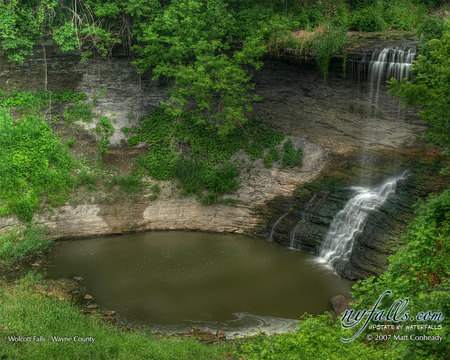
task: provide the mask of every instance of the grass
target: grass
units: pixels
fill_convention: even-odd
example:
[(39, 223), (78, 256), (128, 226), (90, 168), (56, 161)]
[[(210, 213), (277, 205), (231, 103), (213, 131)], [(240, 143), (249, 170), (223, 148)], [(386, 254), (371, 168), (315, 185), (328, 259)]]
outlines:
[[(175, 360), (225, 359), (224, 354), (232, 351), (231, 345), (206, 345), (194, 340), (162, 337), (158, 338), (144, 331), (126, 331), (105, 323), (95, 317), (82, 315), (77, 308), (59, 296), (47, 295), (43, 291), (39, 291), (36, 286), (39, 280), (35, 275), (30, 274), (12, 285), (3, 286), (0, 290), (0, 328), (2, 332), (0, 339), (0, 358), (28, 360), (43, 359), (73, 360), (80, 359), (130, 360), (135, 359)], [(61, 343), (52, 341), (50, 336), (66, 337), (71, 338), (75, 336), (95, 338), (95, 342), (67, 342)], [(47, 341), (37, 342), (10, 342), (7, 336), (43, 336)]]
[(0, 234), (0, 263), (1, 267), (7, 268), (14, 263), (26, 256), (34, 255), (39, 251), (45, 251), (53, 241), (45, 237), (45, 233), (43, 229), (28, 224), (26, 228), (21, 230), (19, 229), (14, 229)]

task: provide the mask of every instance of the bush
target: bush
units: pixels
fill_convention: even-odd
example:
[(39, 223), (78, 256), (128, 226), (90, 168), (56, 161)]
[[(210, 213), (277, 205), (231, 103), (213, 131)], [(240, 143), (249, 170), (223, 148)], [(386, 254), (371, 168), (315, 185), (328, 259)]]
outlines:
[(278, 150), (276, 147), (272, 146), (269, 151), (264, 157), (264, 163), (267, 168), (270, 168), (272, 165), (272, 161), (277, 161), (280, 159), (280, 155)]
[(109, 138), (114, 134), (114, 128), (112, 124), (110, 119), (106, 116), (102, 116), (98, 121), (95, 130), (99, 137), (97, 145), (97, 151), (100, 156), (104, 156), (109, 149), (111, 144)]
[(179, 181), (183, 188), (188, 193), (192, 193), (202, 195), (203, 191), (207, 190), (216, 198), (218, 194), (229, 193), (237, 190), (239, 184), (237, 178), (239, 171), (235, 165), (228, 163), (221, 166), (214, 166), (206, 161), (197, 157), (191, 158), (181, 157), (176, 161), (175, 170), (175, 176)]
[(93, 110), (92, 111), (93, 105), (89, 103), (76, 102), (73, 106), (66, 106), (63, 116), (63, 119), (68, 122), (75, 122), (80, 120), (86, 123), (91, 123), (94, 117)]
[[(391, 296), (383, 300), (382, 308), (388, 309), (394, 299), (409, 298), (408, 308), (414, 317), (418, 311), (426, 311), (443, 312), (445, 319), (442, 325), (444, 330), (448, 325), (450, 313), (450, 303), (449, 282), (450, 264), (448, 260), (450, 255), (450, 245), (448, 240), (450, 236), (450, 188), (438, 196), (434, 195), (430, 196), (427, 202), (421, 204), (416, 210), (416, 216), (404, 238), (405, 245), (389, 258), (389, 267), (377, 280), (373, 277), (358, 282), (354, 287), (352, 297), (357, 300), (356, 306), (366, 308), (375, 302), (380, 294), (380, 289), (393, 291)], [(445, 342), (430, 342), (408, 341), (404, 358), (425, 359), (445, 359), (447, 348)], [(446, 334), (445, 332), (428, 329), (422, 332), (428, 335)]]
[(324, 24), (324, 34), (318, 33), (313, 39), (313, 46), (314, 56), (318, 66), (319, 70), (323, 75), (325, 79), (328, 74), (329, 63), (332, 57), (335, 53), (341, 49), (345, 42), (347, 35), (347, 28), (343, 26), (335, 26), (330, 23), (328, 24)]
[(385, 20), (389, 27), (394, 28), (400, 30), (412, 30), (426, 15), (426, 10), (424, 6), (414, 5), (411, 1), (405, 0), (393, 0), (385, 3), (384, 15), (383, 16)]
[(152, 177), (160, 180), (177, 179), (185, 192), (199, 195), (202, 199), (209, 203), (216, 201), (219, 195), (235, 191), (238, 187), (239, 183), (238, 179), (239, 171), (237, 167), (231, 163), (231, 159), (239, 150), (243, 150), (254, 160), (264, 157), (265, 150), (270, 148), (273, 158), (280, 159), (275, 147), (280, 144), (284, 137), (282, 133), (275, 131), (264, 124), (259, 119), (252, 118), (246, 123), (235, 129), (229, 135), (221, 136), (212, 124), (198, 124), (195, 119), (189, 116), (183, 116), (181, 122), (167, 115), (163, 109), (156, 109), (140, 122), (140, 126), (132, 128), (129, 132), (135, 134), (130, 137), (129, 145), (144, 141), (151, 145), (147, 156), (138, 158), (138, 166), (145, 168)]
[(294, 148), (291, 140), (287, 140), (283, 145), (284, 150), (283, 157), (283, 166), (290, 166), (291, 168), (297, 166), (301, 167), (302, 165), (302, 158), (303, 150), (299, 147), (296, 151)]
[(43, 196), (46, 195), (47, 201), (50, 205), (63, 205), (68, 198), (69, 191), (73, 183), (71, 172), (74, 166), (74, 162), (68, 151), (67, 146), (63, 145), (60, 139), (54, 135), (49, 125), (38, 116), (27, 116), (17, 121), (13, 120), (7, 110), (0, 108), (0, 174), (0, 216), (15, 214), (22, 220), (30, 220), (37, 209)]
[(35, 92), (27, 91), (20, 92), (22, 91), (13, 90), (8, 93), (0, 89), (0, 106), (8, 108), (13, 108), (22, 112), (23, 113), (38, 113), (50, 105), (50, 102), (59, 104), (71, 102), (77, 103), (82, 100), (86, 100), (87, 96), (83, 93), (78, 93), (71, 90), (63, 91), (57, 91), (48, 92), (40, 91)]
[(268, 336), (262, 333), (255, 336), (242, 339), (237, 341), (237, 350), (234, 354), (236, 359), (257, 360), (282, 360), (313, 359), (321, 360), (338, 359), (368, 359), (379, 360), (383, 359), (390, 360), (403, 358), (398, 353), (391, 351), (386, 353), (385, 349), (375, 346), (370, 346), (360, 342), (356, 341), (345, 343), (340, 340), (341, 337), (346, 337), (350, 334), (348, 330), (343, 330), (339, 323), (333, 320), (330, 313), (314, 317), (310, 315), (303, 315), (297, 331), (278, 335), (274, 335)]
[(383, 18), (382, 11), (377, 7), (367, 7), (359, 10), (354, 11), (351, 15), (350, 28), (354, 30), (371, 32), (384, 30), (388, 26)]
[(439, 39), (442, 37), (444, 30), (444, 22), (438, 18), (434, 17), (426, 17), (424, 21), (417, 27), (417, 34), (421, 41), (421, 45), (426, 44), (429, 40), (434, 39)]
[(121, 176), (117, 176), (113, 178), (112, 183), (114, 185), (119, 185), (123, 188), (125, 192), (130, 193), (134, 193), (138, 192), (142, 190), (142, 185), (140, 177), (136, 174), (128, 174), (130, 175)]
[(156, 179), (161, 180), (167, 180), (172, 178), (174, 174), (174, 170), (175, 162), (178, 156), (178, 154), (174, 152), (167, 148), (160, 145), (155, 145), (149, 149), (148, 155), (139, 157), (137, 161), (138, 166), (143, 167), (147, 169), (149, 175)]

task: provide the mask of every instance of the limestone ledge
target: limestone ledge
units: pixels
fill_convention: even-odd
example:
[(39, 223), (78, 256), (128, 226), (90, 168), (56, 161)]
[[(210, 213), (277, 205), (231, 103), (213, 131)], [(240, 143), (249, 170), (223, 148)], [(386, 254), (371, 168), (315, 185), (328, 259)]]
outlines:
[[(175, 196), (166, 186), (155, 201), (144, 195), (135, 201), (125, 200), (111, 204), (82, 204), (75, 206), (63, 206), (36, 214), (33, 219), (36, 224), (49, 228), (50, 236), (56, 239), (73, 238), (117, 234), (137, 231), (156, 230), (192, 230), (249, 234), (263, 226), (261, 213), (258, 209), (277, 195), (290, 196), (298, 186), (316, 178), (328, 161), (328, 154), (323, 148), (296, 137), (289, 136), (295, 147), (301, 146), (304, 151), (303, 164), (302, 168), (283, 168), (277, 163), (270, 169), (265, 168), (262, 160), (255, 161), (253, 170), (242, 178), (241, 186), (237, 192), (227, 197), (236, 200), (236, 205), (226, 205), (222, 204), (208, 205), (201, 204), (192, 196), (187, 197)], [(16, 216), (0, 218), (0, 233), (21, 224)]]

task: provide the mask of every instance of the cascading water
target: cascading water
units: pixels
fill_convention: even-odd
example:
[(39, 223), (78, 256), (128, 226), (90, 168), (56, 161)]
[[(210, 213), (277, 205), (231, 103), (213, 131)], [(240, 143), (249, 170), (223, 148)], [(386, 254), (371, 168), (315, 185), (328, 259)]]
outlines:
[(334, 218), (322, 244), (319, 252), (320, 262), (326, 263), (334, 268), (336, 264), (349, 260), (353, 247), (356, 236), (363, 231), (367, 218), (370, 212), (377, 209), (382, 206), (391, 195), (395, 193), (397, 182), (405, 179), (409, 173), (405, 172), (399, 176), (388, 180), (380, 186), (373, 188), (356, 187), (352, 188), (356, 191), (356, 195), (349, 200), (344, 207)]
[(283, 218), (288, 215), (289, 212), (287, 212), (278, 219), (277, 220), (272, 227), (270, 235), (268, 239), (268, 241), (273, 241), (273, 235), (276, 228)]
[[(389, 110), (394, 116), (396, 99), (393, 97), (387, 97), (386, 81), (394, 77), (399, 81), (405, 78), (409, 78), (409, 72), (416, 54), (416, 47), (407, 48), (391, 47), (385, 47), (381, 51), (372, 53), (367, 70), (367, 87), (365, 91), (366, 100), (366, 112), (367, 116), (361, 124), (360, 130), (364, 137), (360, 153), (360, 160), (362, 171), (360, 172), (361, 180), (372, 177), (373, 163), (373, 157), (371, 156), (372, 144), (383, 143), (382, 133), (379, 129), (393, 124), (387, 124), (384, 116), (389, 116)], [(401, 113), (400, 102), (397, 102), (397, 119), (401, 122)], [(364, 59), (369, 58), (364, 55)], [(393, 115), (391, 119), (395, 119)]]
[(393, 77), (400, 81), (401, 79), (409, 77), (409, 71), (416, 54), (415, 48), (405, 50), (397, 48), (384, 48), (378, 53), (373, 53), (369, 64), (368, 75), (370, 90), (371, 105), (374, 106), (378, 105), (380, 87), (385, 88), (385, 82)]
[[(307, 223), (309, 213), (308, 211), (314, 202), (315, 198), (316, 198), (317, 194), (313, 194), (315, 195), (309, 200), (304, 209), (302, 213), (300, 221), (298, 222), (292, 231), (290, 235), (290, 245), (289, 247), (294, 249), (296, 248), (295, 244), (297, 239), (296, 239), (298, 232), (302, 226), (306, 223)], [(301, 238), (300, 241), (301, 243)]]

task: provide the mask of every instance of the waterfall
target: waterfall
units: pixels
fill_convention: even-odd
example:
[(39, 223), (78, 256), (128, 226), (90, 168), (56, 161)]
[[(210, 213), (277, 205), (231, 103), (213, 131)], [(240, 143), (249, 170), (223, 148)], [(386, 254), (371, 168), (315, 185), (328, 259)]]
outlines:
[(272, 227), (270, 235), (268, 239), (268, 241), (273, 241), (273, 235), (276, 228), (283, 218), (287, 215), (288, 215), (289, 212), (287, 212), (278, 219), (277, 220)]
[(308, 217), (308, 211), (312, 205), (317, 195), (318, 194), (314, 194), (314, 195), (308, 202), (305, 206), (304, 210), (302, 212), (301, 218), (292, 231), (290, 235), (290, 246), (288, 247), (295, 249), (295, 239), (299, 229), (303, 226), (303, 224), (307, 223)]
[(362, 232), (367, 218), (370, 212), (377, 209), (386, 202), (389, 197), (395, 193), (397, 181), (406, 179), (407, 171), (399, 176), (389, 179), (381, 185), (375, 188), (353, 187), (352, 189), (356, 191), (356, 195), (350, 199), (342, 210), (337, 213), (332, 222), (321, 246), (319, 255), (321, 262), (327, 263), (333, 267), (337, 262), (348, 261), (351, 254), (356, 236)]
[(378, 102), (380, 86), (382, 85), (383, 89), (385, 88), (385, 82), (393, 77), (400, 81), (401, 79), (409, 77), (409, 71), (412, 65), (416, 52), (415, 48), (405, 50), (397, 48), (384, 48), (378, 53), (373, 53), (369, 64), (368, 75), (371, 101), (371, 105), (377, 106)]

